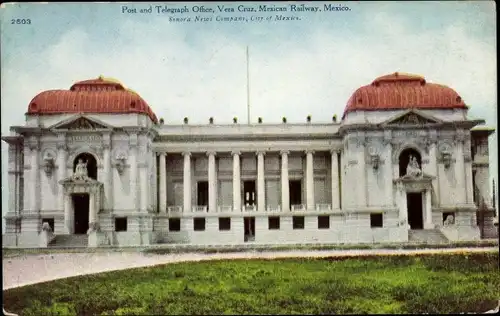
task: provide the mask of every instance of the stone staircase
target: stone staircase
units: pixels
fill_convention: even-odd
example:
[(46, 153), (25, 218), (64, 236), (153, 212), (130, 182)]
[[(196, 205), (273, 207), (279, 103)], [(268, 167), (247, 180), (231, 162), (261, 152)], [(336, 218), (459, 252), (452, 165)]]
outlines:
[(88, 245), (88, 238), (87, 234), (81, 234), (77, 235), (56, 235), (55, 239), (49, 244), (49, 247), (54, 248), (66, 248), (83, 247), (87, 247)]
[(444, 243), (448, 243), (448, 239), (437, 229), (424, 229), (420, 230), (409, 230), (408, 232), (408, 236), (409, 242), (434, 244)]

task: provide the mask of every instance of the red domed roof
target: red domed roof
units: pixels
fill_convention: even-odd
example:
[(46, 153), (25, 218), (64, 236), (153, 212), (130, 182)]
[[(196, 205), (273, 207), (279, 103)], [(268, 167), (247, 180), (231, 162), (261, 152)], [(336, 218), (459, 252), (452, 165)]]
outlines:
[(73, 84), (69, 90), (50, 90), (42, 92), (33, 98), (29, 105), (27, 114), (50, 114), (73, 113), (102, 113), (111, 114), (140, 113), (148, 115), (153, 122), (157, 123), (158, 119), (146, 102), (135, 92), (124, 87), (121, 83), (111, 79), (106, 79), (101, 76), (97, 79), (81, 81)]
[(432, 83), (427, 83), (424, 77), (410, 74), (397, 73), (382, 76), (376, 79), (369, 85), (364, 86), (356, 90), (349, 100), (344, 112), (344, 117), (348, 112), (359, 111), (373, 111), (394, 110), (414, 108), (419, 109), (467, 109), (467, 107), (459, 95), (452, 89), (446, 86)]

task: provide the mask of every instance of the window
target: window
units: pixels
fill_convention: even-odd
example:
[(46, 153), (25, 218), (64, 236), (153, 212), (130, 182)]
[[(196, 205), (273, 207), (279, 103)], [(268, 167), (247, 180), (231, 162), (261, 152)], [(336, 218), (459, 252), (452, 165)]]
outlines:
[(329, 229), (330, 227), (330, 217), (328, 216), (318, 216), (318, 229)]
[(127, 231), (127, 217), (119, 217), (115, 218), (115, 230), (116, 232)]
[(381, 213), (374, 213), (370, 214), (370, 224), (372, 228), (377, 227), (383, 227), (383, 214)]
[(231, 219), (229, 217), (225, 217), (223, 218), (219, 218), (219, 230), (222, 231), (227, 231), (231, 229)]
[(279, 230), (280, 228), (280, 218), (278, 216), (268, 217), (268, 226), (269, 230)]
[(293, 229), (304, 229), (304, 216), (293, 216)]
[(53, 233), (54, 231), (54, 218), (43, 218), (42, 221), (42, 225), (45, 222), (47, 222), (49, 225)]
[(195, 218), (193, 219), (194, 231), (204, 231), (205, 229), (205, 218)]
[(180, 231), (180, 218), (169, 218), (169, 231)]

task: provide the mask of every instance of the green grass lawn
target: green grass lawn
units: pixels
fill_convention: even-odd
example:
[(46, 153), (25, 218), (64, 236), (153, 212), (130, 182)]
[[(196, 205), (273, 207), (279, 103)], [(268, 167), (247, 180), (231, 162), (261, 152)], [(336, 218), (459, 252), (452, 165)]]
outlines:
[(377, 256), (352, 259), (343, 258), (267, 260), (231, 260), (172, 264), (150, 268), (143, 268), (71, 278), (4, 291), (4, 306), (8, 311), (24, 315), (150, 315), (181, 314), (186, 315), (213, 314), (303, 314), (388, 313), (443, 313), (482, 312), (494, 308), (500, 296), (499, 252), (410, 256)]

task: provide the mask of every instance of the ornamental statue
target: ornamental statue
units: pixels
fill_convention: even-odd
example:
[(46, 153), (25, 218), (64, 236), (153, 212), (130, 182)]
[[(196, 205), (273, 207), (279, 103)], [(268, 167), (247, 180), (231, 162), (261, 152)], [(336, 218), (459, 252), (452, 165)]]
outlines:
[(415, 157), (411, 155), (410, 154), (409, 161), (406, 171), (406, 175), (414, 177), (418, 177), (422, 175), (422, 172)]
[(89, 179), (88, 175), (87, 166), (87, 161), (85, 162), (84, 163), (82, 159), (79, 159), (78, 163), (75, 169), (75, 171), (73, 175), (73, 179), (78, 180), (87, 180)]

